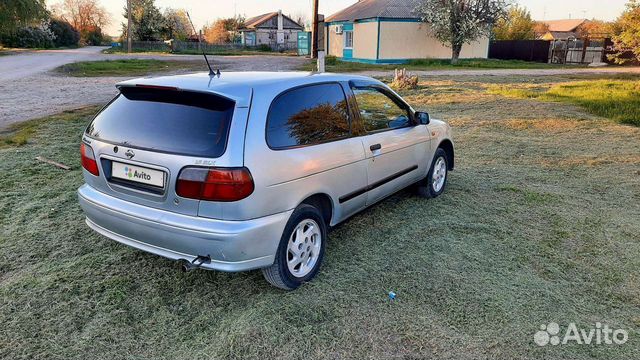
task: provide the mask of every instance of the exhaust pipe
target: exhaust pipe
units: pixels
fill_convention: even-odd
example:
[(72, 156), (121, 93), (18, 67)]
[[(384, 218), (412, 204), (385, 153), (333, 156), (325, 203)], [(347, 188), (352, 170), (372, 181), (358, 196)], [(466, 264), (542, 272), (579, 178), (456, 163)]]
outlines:
[(211, 259), (209, 255), (205, 256), (199, 255), (194, 260), (190, 262), (186, 259), (182, 261), (182, 263), (181, 268), (182, 272), (189, 272), (200, 267), (204, 264), (207, 263), (207, 264), (211, 262)]
[(190, 262), (186, 260), (185, 259), (182, 263), (181, 268), (182, 272), (186, 273), (191, 271), (197, 268), (198, 267), (194, 265)]

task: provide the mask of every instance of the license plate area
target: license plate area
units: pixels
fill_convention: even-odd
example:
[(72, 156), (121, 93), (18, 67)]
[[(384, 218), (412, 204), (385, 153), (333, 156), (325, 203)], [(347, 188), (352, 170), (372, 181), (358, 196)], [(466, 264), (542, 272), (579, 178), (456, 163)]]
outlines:
[(157, 193), (161, 193), (164, 191), (166, 183), (166, 172), (159, 170), (137, 165), (115, 161), (110, 161), (111, 176), (109, 177), (109, 181), (117, 184)]

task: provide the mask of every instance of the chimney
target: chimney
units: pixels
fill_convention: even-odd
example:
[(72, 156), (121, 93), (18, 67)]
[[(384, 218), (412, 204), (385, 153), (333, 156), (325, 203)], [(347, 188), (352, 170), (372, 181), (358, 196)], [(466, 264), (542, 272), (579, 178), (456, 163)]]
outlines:
[(282, 11), (283, 10), (279, 10), (278, 13), (278, 30), (281, 31), (283, 30), (284, 22)]

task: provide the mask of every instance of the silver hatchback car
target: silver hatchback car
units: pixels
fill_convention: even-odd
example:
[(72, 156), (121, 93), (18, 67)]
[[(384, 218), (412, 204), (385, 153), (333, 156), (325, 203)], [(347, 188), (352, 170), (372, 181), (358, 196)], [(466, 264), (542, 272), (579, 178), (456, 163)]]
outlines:
[(325, 251), (328, 229), (401, 189), (413, 185), (422, 197), (436, 197), (444, 192), (449, 171), (454, 168), (454, 151), (450, 127), (444, 122), (430, 119), (428, 114), (414, 111), (401, 97), (381, 82), (367, 77), (331, 74), (246, 72), (211, 76), (206, 73), (132, 80), (118, 84), (119, 94), (95, 116), (83, 134), (81, 156), (85, 183), (77, 192), (89, 227), (106, 237), (141, 250), (182, 262), (184, 271), (199, 268), (236, 272), (261, 268), (267, 281), (280, 288), (292, 290), (317, 275)]

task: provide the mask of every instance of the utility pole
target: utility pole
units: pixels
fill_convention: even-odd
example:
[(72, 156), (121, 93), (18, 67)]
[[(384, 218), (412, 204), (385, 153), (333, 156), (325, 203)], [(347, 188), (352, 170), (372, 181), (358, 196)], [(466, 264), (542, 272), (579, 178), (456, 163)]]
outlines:
[(131, 0), (127, 0), (127, 39), (128, 53), (132, 53), (132, 47), (131, 28), (131, 22), (132, 24), (131, 15)]
[(318, 14), (319, 0), (313, 0), (313, 4), (312, 25), (312, 50), (311, 54), (313, 59), (318, 58), (318, 45), (319, 33), (318, 35), (319, 27), (319, 16)]

